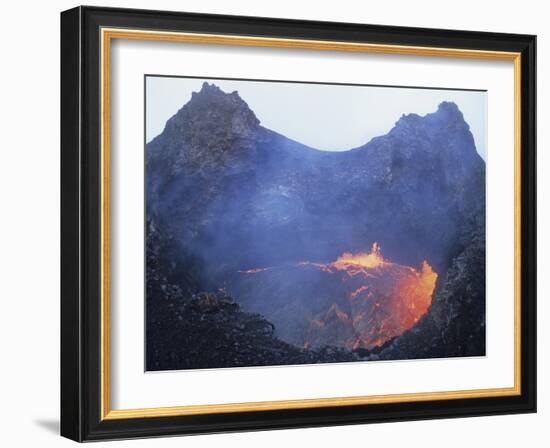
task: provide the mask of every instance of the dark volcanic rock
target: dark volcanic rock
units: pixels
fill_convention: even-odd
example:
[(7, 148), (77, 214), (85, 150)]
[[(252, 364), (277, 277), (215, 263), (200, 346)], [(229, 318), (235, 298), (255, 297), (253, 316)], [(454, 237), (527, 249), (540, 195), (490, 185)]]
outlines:
[(360, 358), (348, 350), (332, 347), (324, 347), (318, 350), (306, 350), (295, 347), (280, 340), (274, 336), (274, 326), (259, 314), (242, 312), (238, 304), (222, 290), (211, 292), (192, 292), (196, 289), (190, 282), (182, 286), (169, 283), (160, 271), (159, 258), (167, 244), (157, 230), (150, 231), (148, 235), (154, 235), (154, 240), (149, 240), (147, 290), (146, 367), (148, 371), (162, 370), (298, 364), (304, 364), (354, 361)]
[(202, 292), (189, 298), (172, 295), (172, 300), (156, 304), (148, 326), (147, 370), (187, 369), (302, 364), (354, 361), (360, 359), (349, 351), (333, 347), (327, 347), (314, 351), (297, 348), (274, 337), (274, 326), (260, 315), (242, 312), (233, 299), (221, 292), (212, 293)]

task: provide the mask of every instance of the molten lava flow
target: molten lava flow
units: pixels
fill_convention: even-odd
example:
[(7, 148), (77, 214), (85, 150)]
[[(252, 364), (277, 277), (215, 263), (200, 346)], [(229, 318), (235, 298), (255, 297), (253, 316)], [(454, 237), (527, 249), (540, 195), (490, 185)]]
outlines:
[(416, 323), (419, 319), (427, 310), (430, 306), (437, 276), (430, 265), (424, 261), (420, 272), (415, 272), (414, 276), (404, 279), (398, 287), (397, 293), (400, 298), (399, 305), (399, 311), (401, 323), (403, 327), (409, 328)]
[(430, 307), (438, 275), (425, 260), (419, 269), (394, 262), (384, 257), (378, 244), (374, 243), (370, 251), (354, 253), (346, 252), (337, 257), (335, 261), (327, 263), (305, 261), (273, 267), (241, 270), (239, 274), (246, 274), (247, 280), (237, 279), (237, 297), (250, 296), (249, 300), (254, 300), (258, 297), (270, 297), (257, 302), (248, 302), (256, 305), (251, 309), (264, 315), (275, 324), (278, 336), (287, 342), (308, 348), (317, 348), (325, 346), (342, 346), (352, 349), (365, 348), (369, 350), (381, 345), (412, 327)]
[(349, 294), (349, 298), (353, 299), (357, 297), (361, 294), (369, 289), (368, 286), (364, 285), (362, 285), (355, 290)]
[(412, 327), (429, 308), (438, 275), (425, 260), (420, 270), (392, 262), (382, 256), (380, 246), (375, 242), (369, 253), (344, 253), (333, 262), (325, 264), (319, 263), (302, 262), (301, 265), (313, 267), (334, 275), (340, 274), (346, 295), (346, 304), (349, 310), (317, 316), (311, 321), (306, 336), (305, 346), (311, 347), (327, 345), (343, 345), (353, 349), (362, 348), (371, 349), (382, 344)]
[(372, 269), (385, 266), (389, 263), (381, 256), (380, 247), (375, 241), (372, 246), (371, 252), (360, 252), (355, 254), (347, 252), (344, 253), (331, 263), (317, 263), (305, 261), (299, 263), (299, 265), (305, 266), (307, 265), (316, 267), (326, 272), (342, 271), (346, 272), (350, 277), (362, 273), (366, 273), (366, 269)]
[(387, 264), (386, 260), (381, 256), (380, 247), (375, 241), (372, 246), (371, 252), (367, 253), (362, 252), (355, 254), (349, 253), (347, 252), (338, 257), (336, 261), (329, 265), (339, 270), (352, 270), (355, 268), (359, 269), (366, 268), (370, 268), (370, 269), (383, 266)]

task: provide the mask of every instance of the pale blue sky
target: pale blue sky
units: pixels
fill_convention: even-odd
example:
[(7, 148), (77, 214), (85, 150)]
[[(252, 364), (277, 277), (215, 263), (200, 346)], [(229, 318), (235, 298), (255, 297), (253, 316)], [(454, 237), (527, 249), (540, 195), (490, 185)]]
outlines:
[(487, 113), (486, 92), (468, 91), (400, 88), (271, 82), (261, 81), (244, 81), (146, 76), (146, 141), (148, 142), (161, 133), (167, 120), (179, 110), (191, 97), (192, 92), (200, 90), (203, 82), (213, 83), (228, 93), (236, 91), (255, 113), (263, 126), (304, 144), (320, 150), (343, 151), (363, 145), (374, 137), (386, 134), (403, 114), (414, 113), (421, 115), (434, 112), (441, 101), (453, 101), (458, 105), (471, 129), (479, 153), (486, 161), (486, 127)]

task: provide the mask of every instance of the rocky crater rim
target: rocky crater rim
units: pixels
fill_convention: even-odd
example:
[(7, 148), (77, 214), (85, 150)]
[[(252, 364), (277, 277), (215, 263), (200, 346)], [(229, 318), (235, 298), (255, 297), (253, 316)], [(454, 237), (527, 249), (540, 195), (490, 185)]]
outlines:
[[(185, 128), (189, 132), (190, 125), (200, 122), (204, 125), (221, 120), (222, 116), (231, 117), (231, 120), (224, 120), (223, 127), (233, 126), (240, 132), (246, 129), (253, 131), (258, 129), (271, 130), (261, 126), (261, 121), (249, 106), (242, 98), (237, 90), (227, 93), (213, 82), (204, 81), (199, 91), (192, 92), (191, 99), (185, 104), (168, 120), (162, 133), (153, 140), (166, 133), (170, 133), (177, 129)], [(428, 132), (433, 133), (435, 124), (438, 133), (444, 132), (470, 132), (470, 127), (465, 120), (462, 112), (456, 103), (452, 101), (441, 101), (436, 111), (421, 115), (414, 113), (402, 114), (387, 133), (375, 136), (362, 145), (351, 148), (319, 149), (302, 143), (294, 139), (290, 139), (316, 152), (332, 154), (343, 153), (364, 149), (371, 143), (382, 138), (390, 136), (398, 136), (403, 132)], [(276, 131), (270, 131), (280, 135), (285, 135)]]

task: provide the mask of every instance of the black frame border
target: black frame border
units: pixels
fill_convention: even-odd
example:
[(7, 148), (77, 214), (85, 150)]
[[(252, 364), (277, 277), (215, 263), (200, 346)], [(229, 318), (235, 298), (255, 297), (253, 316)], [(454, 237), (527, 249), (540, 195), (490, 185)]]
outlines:
[[(77, 441), (151, 437), (157, 436), (290, 428), (536, 412), (536, 89), (536, 36), (527, 35), (324, 22), (95, 7), (78, 7), (61, 13), (61, 421), (61, 435)], [(397, 45), (516, 52), (521, 54), (521, 395), (513, 396), (363, 405), (181, 416), (101, 420), (101, 311), (101, 251), (100, 117), (101, 87), (100, 31), (101, 27), (242, 35), (261, 37), (361, 42)]]

